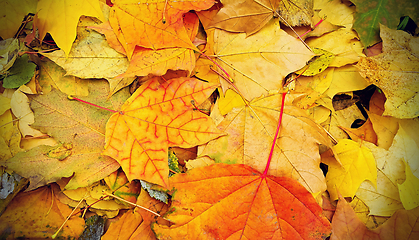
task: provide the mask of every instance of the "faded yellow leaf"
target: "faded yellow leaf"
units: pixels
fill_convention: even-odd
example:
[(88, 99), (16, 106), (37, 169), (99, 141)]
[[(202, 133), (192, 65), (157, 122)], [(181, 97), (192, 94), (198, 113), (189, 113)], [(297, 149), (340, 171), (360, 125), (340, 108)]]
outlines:
[[(121, 203), (117, 203), (114, 199), (107, 198), (100, 201), (97, 201), (102, 197), (107, 196), (103, 194), (103, 191), (112, 192), (107, 185), (97, 182), (87, 187), (79, 188), (72, 190), (63, 190), (62, 193), (73, 201), (68, 201), (67, 199), (69, 205), (73, 207), (79, 202), (83, 199), (83, 205), (79, 207), (93, 205), (89, 209), (94, 211), (99, 210), (107, 210), (102, 212), (99, 211), (99, 213), (104, 213), (107, 217), (112, 218), (118, 215), (120, 209), (126, 209), (130, 208)], [(62, 195), (60, 200), (64, 198)]]
[(9, 148), (9, 141), (12, 135), (13, 128), (12, 115), (10, 111), (7, 111), (0, 115), (0, 159), (8, 159), (12, 157), (13, 156), (10, 149)]
[(186, 168), (189, 170), (196, 168), (208, 166), (216, 163), (215, 162), (213, 159), (212, 159), (206, 156), (203, 156), (192, 160), (186, 161), (185, 164)]
[(340, 0), (314, 0), (314, 5), (313, 10), (320, 10), (318, 14), (323, 19), (327, 19), (331, 23), (336, 25), (343, 26), (349, 29), (352, 28), (353, 20), (353, 16), (355, 12), (355, 6), (349, 6)]
[(332, 147), (342, 163), (342, 167), (335, 163), (329, 165), (329, 169), (326, 177), (326, 181), (332, 201), (338, 199), (337, 190), (344, 196), (353, 198), (360, 184), (366, 180), (368, 180), (372, 182), (375, 187), (377, 184), (377, 173), (375, 160), (371, 150), (361, 144), (348, 139), (343, 139), (338, 142), (338, 144)]
[(405, 163), (405, 167), (406, 179), (402, 184), (398, 184), (400, 198), (403, 204), (403, 206), (406, 210), (410, 210), (415, 208), (419, 206), (419, 179), (415, 176), (413, 174), (410, 168), (409, 164)]
[(319, 48), (327, 51), (335, 55), (335, 58), (330, 62), (329, 67), (341, 67), (348, 64), (352, 64), (357, 62), (361, 57), (366, 55), (363, 54), (363, 49), (362, 45), (357, 38), (357, 34), (353, 30), (349, 30), (345, 28), (342, 28), (337, 30), (330, 33), (325, 34), (317, 38), (311, 38), (306, 40), (308, 45), (313, 48)]
[[(83, 16), (77, 29), (78, 36), (72, 47), (70, 52), (66, 53), (62, 50), (55, 51), (51, 53), (43, 53), (43, 55), (47, 57), (66, 70), (66, 75), (70, 75), (82, 78), (106, 78), (110, 84), (110, 93), (111, 95), (132, 82), (134, 78), (115, 79), (115, 77), (123, 73), (128, 69), (129, 63), (125, 55), (118, 52), (109, 46), (104, 36), (91, 29), (85, 27), (92, 25), (97, 24), (97, 21)], [(119, 84), (123, 81), (123, 85)]]
[(1, 95), (0, 96), (0, 115), (4, 114), (7, 110), (11, 108), (10, 104), (11, 100), (10, 98), (5, 97)]
[(401, 184), (406, 179), (405, 168), (403, 163), (403, 159), (408, 163), (414, 175), (418, 174), (419, 170), (417, 158), (419, 155), (419, 150), (416, 144), (406, 133), (402, 127), (400, 126), (391, 146), (388, 151), (367, 142), (362, 143), (370, 148), (377, 162), (377, 188), (373, 187), (369, 182), (362, 183), (356, 194), (361, 199), (369, 206), (372, 215), (390, 216), (398, 209), (404, 208), (399, 196), (398, 184)]
[[(216, 29), (211, 29), (207, 31), (208, 37), (207, 47), (208, 51), (206, 54), (213, 58), (230, 76), (233, 80), (235, 85), (245, 99), (250, 100), (259, 97), (263, 94), (267, 95), (270, 90), (279, 90), (282, 86), (282, 81), (286, 75), (305, 66), (307, 61), (315, 55), (310, 51), (297, 39), (289, 35), (284, 31), (280, 29), (279, 23), (271, 20), (267, 25), (254, 35), (247, 37), (245, 33), (232, 33)], [(224, 92), (229, 88), (232, 88), (231, 84), (222, 78), (218, 77)], [(220, 74), (223, 70), (216, 69)]]
[(17, 32), (25, 16), (30, 13), (36, 13), (36, 8), (37, 0), (1, 0), (0, 17), (0, 36), (4, 39), (12, 38)]
[(275, 9), (277, 13), (281, 16), (280, 21), (284, 24), (290, 25), (294, 27), (297, 26), (312, 25), (312, 16), (314, 15), (313, 6), (313, 0), (282, 0), (279, 5), (277, 9)]
[(301, 97), (294, 100), (293, 104), (297, 106), (302, 109), (307, 109), (313, 107), (317, 100), (324, 97), (323, 93), (328, 89), (333, 79), (334, 72), (334, 68), (330, 68), (314, 76), (301, 79), (301, 77), (297, 80), (299, 85), (300, 84), (306, 85), (304, 87), (296, 88), (296, 91), (305, 92), (304, 96)]
[(248, 36), (255, 33), (265, 26), (277, 13), (275, 12), (279, 6), (281, 2), (280, 0), (266, 1), (255, 1), (253, 0), (247, 1), (224, 0), (220, 2), (222, 2), (223, 6), (213, 18), (209, 26), (210, 27), (216, 27), (231, 32), (245, 32)]
[(46, 94), (50, 92), (52, 88), (56, 88), (65, 93), (69, 95), (73, 95), (86, 96), (88, 95), (88, 82), (83, 80), (84, 79), (77, 78), (73, 76), (65, 76), (66, 73), (65, 70), (53, 62), (46, 58), (38, 65), (40, 70), (39, 75), (38, 81), (42, 89), (43, 94)]
[(40, 0), (38, 3), (34, 20), (37, 27), (38, 27), (40, 40), (43, 40), (47, 32), (50, 33), (58, 47), (59, 47), (64, 51), (66, 56), (68, 56), (72, 45), (76, 37), (76, 31), (77, 25), (81, 16), (88, 16), (95, 17), (102, 21), (106, 21), (104, 17), (98, 0), (77, 0), (67, 1), (45, 0)]
[(328, 90), (324, 93), (332, 99), (336, 94), (365, 89), (365, 88), (369, 86), (368, 82), (359, 74), (358, 69), (351, 65), (342, 67), (338, 68), (337, 67), (334, 71), (333, 79)]
[(417, 37), (413, 37), (407, 33), (401, 30), (393, 30), (389, 29), (383, 25), (380, 25), (380, 34), (383, 40), (383, 53), (372, 57), (362, 58), (356, 66), (359, 70), (361, 75), (371, 84), (375, 85), (383, 91), (387, 99), (384, 106), (385, 108), (383, 115), (392, 116), (398, 118), (413, 118), (419, 116), (419, 61), (418, 57), (419, 51), (419, 42)]
[(11, 101), (11, 108), (13, 113), (19, 120), (19, 128), (23, 136), (29, 136), (38, 137), (44, 135), (43, 133), (37, 130), (32, 128), (30, 125), (34, 123), (34, 115), (30, 107), (28, 97), (23, 93), (26, 92), (31, 94), (33, 92), (29, 88), (24, 85), (22, 85), (19, 89), (14, 92)]
[(341, 127), (345, 127), (350, 128), (351, 124), (357, 119), (361, 119), (365, 120), (362, 114), (362, 113), (356, 105), (351, 105), (353, 106), (340, 110), (336, 111), (332, 111), (330, 115), (330, 120), (323, 123), (322, 124), (322, 125), (334, 138), (339, 139), (346, 139), (349, 137), (347, 133), (341, 129)]
[(387, 150), (389, 149), (392, 144), (394, 136), (397, 134), (398, 129), (399, 125), (398, 126), (398, 121), (396, 118), (388, 116), (380, 116), (370, 112), (368, 112), (369, 119), (371, 120), (373, 128), (377, 135), (377, 146), (381, 147)]
[(356, 196), (355, 196), (353, 200), (349, 203), (350, 205), (353, 209), (357, 216), (367, 227), (367, 228), (372, 229), (377, 227), (385, 222), (389, 217), (385, 217), (373, 215), (370, 215), (369, 207), (360, 199)]

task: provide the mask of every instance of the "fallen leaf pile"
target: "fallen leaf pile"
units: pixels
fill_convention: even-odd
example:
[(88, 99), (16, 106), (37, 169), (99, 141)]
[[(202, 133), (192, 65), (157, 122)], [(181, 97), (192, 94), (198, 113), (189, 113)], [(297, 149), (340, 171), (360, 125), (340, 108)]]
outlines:
[(383, 1), (297, 0), (293, 1), (215, 0), (180, 1), (118, 0), (106, 1), (0, 0), (0, 81), (0, 235), (2, 239), (28, 238), (115, 239), (419, 239), (419, 69), (418, 6), (412, 1)]

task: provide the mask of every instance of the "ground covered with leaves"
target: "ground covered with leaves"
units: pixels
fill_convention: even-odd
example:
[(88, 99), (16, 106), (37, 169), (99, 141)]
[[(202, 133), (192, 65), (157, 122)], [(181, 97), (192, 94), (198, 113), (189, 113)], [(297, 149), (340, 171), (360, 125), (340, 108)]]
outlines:
[(0, 0), (0, 77), (2, 85), (0, 89), (0, 239), (26, 238), (93, 239), (419, 239), (419, 69), (418, 6), (415, 1), (305, 0), (279, 1), (199, 0), (193, 1), (151, 0), (71, 0)]

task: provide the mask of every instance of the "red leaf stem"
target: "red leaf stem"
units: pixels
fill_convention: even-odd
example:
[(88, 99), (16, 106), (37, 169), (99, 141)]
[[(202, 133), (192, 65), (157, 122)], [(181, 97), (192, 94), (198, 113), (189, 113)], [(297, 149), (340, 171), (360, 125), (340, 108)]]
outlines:
[(261, 176), (261, 178), (265, 178), (267, 175), (272, 158), (273, 153), (277, 138), (279, 134), (281, 124), (283, 115), (285, 101), (285, 97), (287, 93), (288, 92), (283, 92), (282, 95), (282, 99), (280, 113), (277, 127), (276, 131), (272, 145), (268, 159), (265, 170)]

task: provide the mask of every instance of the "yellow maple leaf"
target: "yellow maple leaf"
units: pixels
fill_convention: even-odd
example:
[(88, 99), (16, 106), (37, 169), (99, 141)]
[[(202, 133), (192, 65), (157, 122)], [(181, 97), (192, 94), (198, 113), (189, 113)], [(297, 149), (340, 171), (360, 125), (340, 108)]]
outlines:
[(411, 169), (409, 165), (405, 161), (405, 167), (406, 179), (404, 183), (398, 185), (399, 190), (400, 198), (402, 202), (403, 206), (406, 210), (410, 210), (416, 208), (419, 204), (419, 179), (413, 174)]
[(365, 180), (370, 180), (376, 187), (377, 176), (376, 163), (370, 149), (354, 141), (347, 139), (341, 139), (337, 145), (333, 146), (335, 153), (339, 156), (342, 166), (333, 163), (329, 165), (329, 171), (326, 176), (326, 181), (331, 198), (335, 201), (338, 197), (337, 190), (345, 197), (353, 197), (361, 183)]
[(81, 15), (95, 17), (102, 21), (105, 21), (100, 5), (99, 0), (77, 0), (67, 1), (45, 0), (39, 0), (37, 7), (37, 14), (34, 19), (36, 27), (38, 26), (40, 40), (43, 40), (47, 32), (50, 33), (58, 47), (60, 47), (68, 57), (73, 41), (76, 39), (76, 29)]

